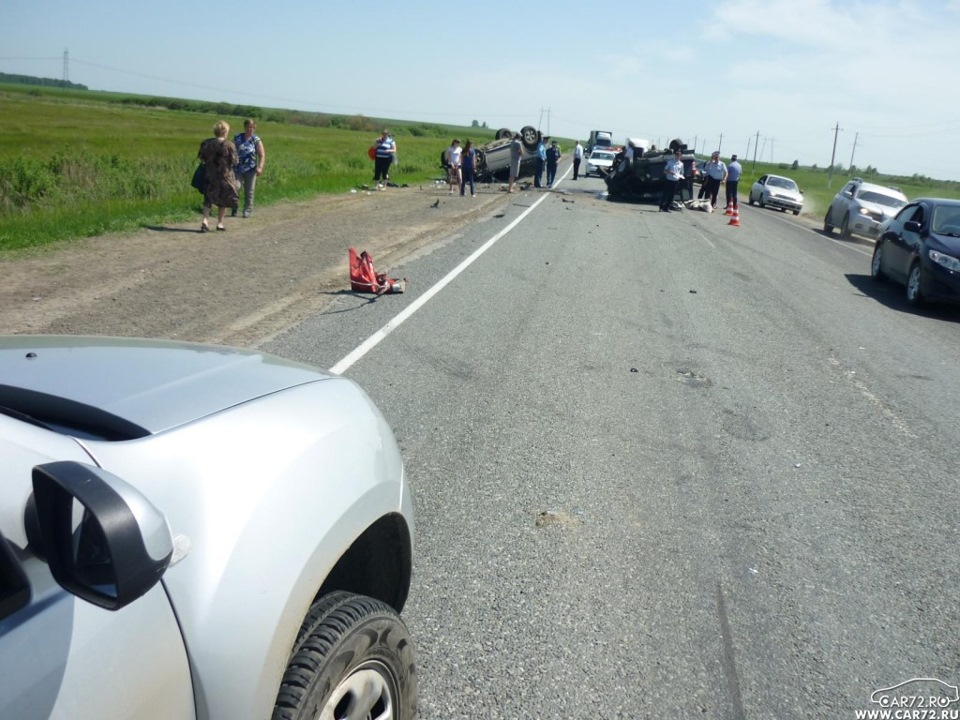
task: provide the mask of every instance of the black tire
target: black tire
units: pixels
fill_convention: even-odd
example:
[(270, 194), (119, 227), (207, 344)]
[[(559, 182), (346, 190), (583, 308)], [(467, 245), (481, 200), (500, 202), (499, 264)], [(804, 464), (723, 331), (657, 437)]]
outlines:
[(841, 223), (840, 232), (840, 237), (845, 239), (849, 237), (851, 233), (849, 227), (849, 214), (845, 213)]
[(520, 132), (524, 147), (531, 151), (535, 150), (541, 138), (540, 132), (532, 126), (524, 126)]
[(908, 274), (905, 291), (905, 295), (908, 305), (915, 308), (923, 306), (925, 302), (924, 296), (922, 292), (922, 272), (920, 262), (916, 260), (911, 266)]
[[(414, 720), (417, 714), (418, 684), (412, 640), (399, 615), (391, 608), (378, 600), (345, 592), (333, 592), (315, 602), (303, 623), (281, 684), (273, 714), (273, 720), (316, 720), (328, 709), (333, 717), (344, 717), (344, 708), (352, 708), (349, 717), (387, 717), (393, 720)], [(368, 705), (361, 709), (354, 704), (364, 699)]]
[(832, 234), (834, 227), (832, 223), (831, 216), (831, 210), (829, 207), (824, 218), (823, 226), (823, 230), (827, 235)]
[(882, 244), (879, 240), (875, 246), (871, 263), (871, 275), (872, 279), (879, 282), (885, 278), (882, 269)]
[(495, 136), (497, 140), (504, 139), (512, 138), (513, 134), (509, 128), (502, 128), (497, 131)]
[(751, 192), (748, 197), (748, 204), (752, 207), (755, 203), (753, 195), (751, 190)]
[(762, 191), (758, 197), (758, 204), (760, 208), (765, 208), (766, 206), (764, 199), (764, 198)]
[(800, 214), (800, 210), (794, 210), (793, 213), (796, 217), (797, 216)]

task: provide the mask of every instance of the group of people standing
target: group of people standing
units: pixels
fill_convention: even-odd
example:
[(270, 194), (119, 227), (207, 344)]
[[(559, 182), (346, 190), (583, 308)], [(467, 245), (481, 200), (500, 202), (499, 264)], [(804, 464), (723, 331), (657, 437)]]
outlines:
[(551, 189), (554, 182), (559, 162), (562, 156), (559, 146), (557, 141), (551, 141), (549, 147), (545, 144), (550, 138), (541, 136), (538, 142), (536, 150), (536, 163), (534, 181), (535, 188), (542, 188), (544, 169), (546, 172), (546, 187)]
[[(720, 150), (712, 152), (711, 159), (703, 166), (705, 176), (698, 195), (699, 199), (707, 199), (711, 204), (712, 209), (716, 209), (721, 184), (725, 184), (727, 209), (738, 209), (739, 205), (737, 197), (739, 181), (743, 171), (736, 154), (732, 154), (730, 164), (726, 165), (720, 158)], [(664, 190), (661, 197), (660, 212), (670, 212), (679, 182), (685, 178), (680, 148), (675, 150), (673, 159), (667, 161), (664, 170)]]
[(711, 158), (704, 166), (704, 172), (706, 176), (697, 197), (701, 199), (708, 198), (712, 208), (716, 209), (721, 184), (725, 184), (726, 204), (727, 209), (738, 207), (737, 195), (739, 182), (742, 172), (742, 168), (738, 161), (738, 156), (734, 153), (728, 166), (720, 158), (720, 153), (718, 149), (712, 153)]
[(200, 232), (209, 232), (209, 222), (213, 205), (218, 207), (216, 231), (225, 231), (223, 222), (227, 209), (231, 208), (231, 215), (235, 217), (238, 212), (240, 187), (243, 187), (244, 197), (243, 218), (249, 218), (253, 208), (256, 180), (262, 174), (265, 162), (265, 148), (260, 138), (255, 134), (256, 122), (248, 118), (244, 123), (244, 132), (236, 135), (232, 142), (228, 138), (230, 127), (226, 121), (218, 121), (213, 128), (214, 136), (202, 142), (198, 152), (198, 159), (204, 164), (205, 172), (203, 215)]
[(461, 147), (461, 141), (455, 137), (445, 152), (444, 158), (448, 174), (449, 194), (453, 195), (458, 188), (460, 196), (465, 196), (466, 185), (469, 185), (471, 197), (476, 197), (475, 185), (476, 151), (471, 140), (467, 140), (465, 146)]

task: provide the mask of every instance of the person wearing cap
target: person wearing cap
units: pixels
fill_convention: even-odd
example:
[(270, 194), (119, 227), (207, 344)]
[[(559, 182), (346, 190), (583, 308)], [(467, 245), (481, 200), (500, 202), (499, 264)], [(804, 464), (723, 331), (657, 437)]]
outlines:
[(684, 178), (684, 172), (681, 149), (677, 148), (672, 159), (666, 161), (664, 169), (664, 188), (660, 203), (660, 212), (671, 212), (671, 205), (674, 200), (677, 190), (678, 185)]
[(742, 174), (742, 168), (738, 160), (738, 156), (734, 153), (731, 157), (731, 161), (727, 168), (727, 176), (725, 189), (726, 193), (726, 206), (729, 211), (734, 208), (738, 208), (738, 184)]
[(726, 165), (720, 158), (720, 153), (719, 150), (712, 152), (711, 159), (705, 165), (704, 169), (706, 176), (704, 181), (705, 193), (705, 197), (709, 198), (712, 208), (716, 209), (718, 196), (721, 184), (726, 181), (728, 173)]
[(548, 139), (541, 136), (538, 140), (536, 148), (536, 159), (534, 179), (534, 188), (542, 188), (542, 180), (546, 162), (546, 146), (545, 141)]
[(552, 187), (557, 171), (559, 161), (561, 157), (560, 149), (557, 141), (552, 141), (550, 146), (546, 153), (546, 181), (548, 189)]

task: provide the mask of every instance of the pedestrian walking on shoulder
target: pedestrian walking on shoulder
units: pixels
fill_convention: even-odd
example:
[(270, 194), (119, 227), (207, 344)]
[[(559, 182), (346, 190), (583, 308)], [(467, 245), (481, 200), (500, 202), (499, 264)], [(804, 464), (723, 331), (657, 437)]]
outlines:
[[(238, 185), (243, 189), (244, 199), (243, 217), (248, 218), (252, 212), (257, 178), (262, 174), (265, 162), (265, 150), (262, 140), (255, 134), (256, 124), (254, 120), (248, 118), (244, 123), (244, 132), (236, 135), (233, 141), (237, 151), (238, 162), (234, 170)], [(234, 206), (230, 215), (236, 217), (238, 207)]]
[(510, 145), (510, 166), (508, 192), (513, 194), (516, 190), (516, 185), (519, 175), (521, 162), (523, 157), (523, 146), (520, 133), (515, 133)]
[(573, 151), (573, 180), (577, 180), (579, 175), (579, 169), (584, 155), (584, 151), (583, 147), (579, 141), (577, 141)]
[(218, 207), (217, 231), (225, 230), (223, 221), (227, 208), (237, 207), (238, 201), (238, 193), (234, 169), (238, 160), (236, 146), (227, 138), (231, 127), (224, 121), (218, 121), (213, 127), (214, 137), (202, 141), (197, 156), (205, 165), (205, 183), (203, 209), (203, 216), (200, 232), (209, 232), (209, 219), (213, 204)]
[(473, 146), (472, 141), (468, 139), (464, 147), (461, 158), (461, 168), (460, 195), (464, 197), (467, 184), (469, 184), (472, 198), (476, 196), (475, 190), (474, 177), (476, 162), (476, 150)]
[(557, 171), (559, 162), (562, 156), (559, 146), (557, 141), (553, 141), (546, 152), (546, 180), (548, 188), (552, 188)]
[(395, 142), (387, 129), (383, 129), (380, 136), (375, 140), (372, 147), (375, 149), (375, 168), (374, 181), (377, 185), (377, 189), (384, 189), (389, 180), (389, 169), (397, 150)]
[(446, 157), (448, 172), (449, 194), (453, 196), (455, 189), (460, 189), (461, 179), (461, 162), (462, 150), (459, 139), (454, 138), (446, 151)]
[(546, 148), (545, 139), (541, 135), (536, 148), (536, 163), (534, 181), (535, 188), (542, 188), (542, 180), (546, 163)]
[(661, 197), (660, 206), (660, 212), (670, 212), (677, 190), (679, 184), (684, 178), (684, 172), (681, 149), (675, 150), (673, 159), (667, 160), (664, 170), (664, 189)]
[(705, 196), (710, 200), (712, 208), (716, 209), (718, 196), (721, 185), (727, 178), (727, 167), (720, 158), (719, 150), (713, 152), (711, 156), (711, 160), (706, 163), (704, 169), (706, 177), (704, 178)]
[(736, 154), (732, 154), (730, 163), (727, 167), (726, 192), (726, 204), (727, 210), (738, 209), (738, 184), (742, 174), (742, 168), (739, 162)]

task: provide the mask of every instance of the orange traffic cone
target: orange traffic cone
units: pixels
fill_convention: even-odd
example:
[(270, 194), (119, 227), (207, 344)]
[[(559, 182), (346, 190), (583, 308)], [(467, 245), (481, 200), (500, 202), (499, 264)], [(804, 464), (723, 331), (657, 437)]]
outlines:
[(738, 206), (734, 206), (732, 211), (732, 215), (727, 225), (736, 226), (740, 226)]
[(733, 210), (732, 205), (728, 203), (725, 209), (724, 215), (726, 216), (730, 216), (733, 214)]

